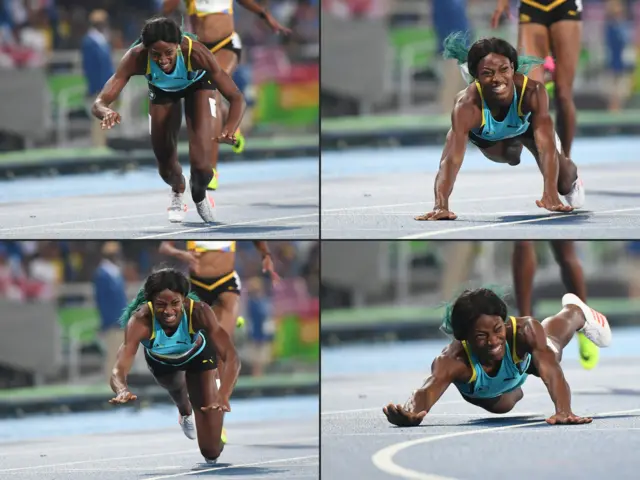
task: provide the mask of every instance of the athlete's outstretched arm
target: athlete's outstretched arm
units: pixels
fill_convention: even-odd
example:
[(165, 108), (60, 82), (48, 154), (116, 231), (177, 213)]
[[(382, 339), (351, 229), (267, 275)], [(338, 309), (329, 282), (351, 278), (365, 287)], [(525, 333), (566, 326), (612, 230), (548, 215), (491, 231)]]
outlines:
[(269, 249), (267, 241), (253, 241), (254, 245), (260, 253), (262, 257), (262, 262), (263, 272), (269, 272), (274, 283), (280, 280), (280, 278), (276, 272), (274, 266), (270, 250)]
[(223, 127), (221, 137), (232, 137), (238, 128), (246, 107), (246, 102), (242, 94), (233, 80), (219, 65), (211, 51), (199, 42), (193, 42), (192, 63), (195, 68), (207, 70), (210, 74), (220, 92), (229, 103), (229, 111), (226, 125)]
[(221, 326), (213, 311), (210, 306), (203, 302), (199, 302), (197, 306), (200, 321), (204, 327), (207, 337), (224, 363), (224, 368), (220, 379), (219, 400), (222, 409), (226, 411), (230, 411), (229, 400), (239, 376), (241, 364), (237, 351), (230, 337), (227, 333)]
[(534, 90), (530, 95), (528, 103), (531, 111), (531, 120), (538, 156), (538, 163), (543, 175), (544, 187), (542, 200), (536, 202), (538, 206), (553, 211), (572, 211), (572, 207), (564, 205), (560, 199), (558, 189), (559, 163), (558, 153), (561, 149), (560, 141), (555, 132), (553, 122), (549, 110), (549, 98), (544, 85), (537, 83)]
[(118, 351), (116, 363), (112, 371), (110, 382), (111, 387), (116, 396), (110, 403), (125, 403), (130, 400), (135, 400), (137, 397), (128, 391), (127, 380), (127, 376), (133, 363), (141, 341), (145, 339), (150, 338), (151, 334), (150, 328), (144, 316), (149, 314), (147, 307), (143, 307), (136, 312), (128, 322), (124, 330), (124, 340)]
[(562, 369), (554, 352), (547, 343), (547, 334), (540, 323), (532, 319), (525, 326), (523, 331), (532, 356), (532, 360), (541, 379), (547, 388), (556, 409), (556, 413), (546, 421), (551, 424), (590, 423), (592, 419), (578, 417), (571, 412), (571, 395), (570, 388), (564, 376)]
[(434, 405), (452, 383), (460, 377), (464, 369), (464, 364), (448, 356), (440, 355), (433, 362), (431, 368), (431, 374), (425, 381), (422, 387), (414, 392), (404, 406), (399, 405), (389, 404), (382, 409), (389, 422), (398, 426), (418, 426)]
[(458, 173), (461, 167), (464, 157), (469, 133), (476, 122), (477, 108), (472, 104), (461, 99), (456, 102), (451, 115), (452, 126), (447, 135), (440, 163), (440, 167), (435, 179), (434, 188), (435, 203), (433, 211), (416, 218), (416, 220), (453, 220), (457, 218), (456, 213), (450, 212), (448, 202)]
[[(291, 30), (281, 25), (269, 12), (266, 7), (262, 7), (256, 0), (236, 0), (238, 4), (242, 5), (246, 9), (257, 15), (264, 20), (275, 33), (279, 33), (290, 34)], [(263, 0), (261, 3), (266, 4), (267, 2)]]
[(103, 122), (101, 127), (109, 129), (115, 125), (120, 123), (121, 119), (120, 115), (109, 107), (118, 97), (132, 76), (136, 75), (139, 68), (139, 53), (134, 49), (130, 49), (125, 55), (120, 62), (113, 76), (108, 80), (92, 106), (92, 114)]

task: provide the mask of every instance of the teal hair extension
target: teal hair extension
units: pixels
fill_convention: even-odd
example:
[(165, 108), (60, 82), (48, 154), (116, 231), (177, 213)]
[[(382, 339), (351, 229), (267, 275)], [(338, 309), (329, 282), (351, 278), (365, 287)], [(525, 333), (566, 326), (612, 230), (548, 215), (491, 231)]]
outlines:
[(443, 42), (443, 57), (446, 59), (455, 59), (459, 65), (466, 63), (469, 50), (468, 43), (468, 33), (459, 31), (460, 32), (455, 32), (447, 36)]
[[(127, 324), (132, 315), (143, 305), (149, 300), (145, 298), (144, 287), (141, 287), (136, 296), (129, 304), (124, 310), (119, 319), (120, 327), (125, 328)], [(195, 292), (190, 292), (186, 297), (191, 299), (195, 302), (199, 302), (201, 301)]]
[[(439, 329), (446, 335), (453, 339), (453, 330), (451, 324), (451, 318), (454, 304), (456, 300), (468, 287), (466, 287), (459, 290), (451, 300), (443, 304), (445, 310), (443, 316), (441, 325)], [(507, 287), (500, 285), (488, 284), (490, 285), (482, 285), (475, 288), (484, 288), (492, 291), (498, 295), (508, 306), (507, 299), (511, 295)]]
[[(463, 32), (459, 31), (448, 35), (443, 42), (443, 57), (446, 59), (455, 59), (460, 66), (466, 64), (469, 50), (469, 36), (468, 32)], [(544, 64), (545, 60), (538, 57), (526, 55), (518, 56), (518, 67), (517, 72), (521, 73), (526, 75), (533, 67)]]

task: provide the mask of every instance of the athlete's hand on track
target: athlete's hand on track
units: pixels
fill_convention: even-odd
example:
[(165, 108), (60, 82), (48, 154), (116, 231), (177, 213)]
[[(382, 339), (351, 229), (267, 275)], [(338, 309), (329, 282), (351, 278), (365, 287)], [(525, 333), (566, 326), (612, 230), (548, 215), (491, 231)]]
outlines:
[(109, 399), (109, 403), (114, 404), (122, 404), (127, 403), (131, 401), (137, 400), (137, 396), (133, 394), (129, 391), (128, 390), (124, 390), (119, 392), (116, 396), (110, 400)]
[(269, 272), (273, 283), (276, 284), (280, 281), (280, 277), (276, 272), (274, 266), (271, 255), (266, 255), (262, 261), (262, 272)]
[(544, 208), (550, 211), (557, 212), (569, 212), (573, 211), (573, 207), (563, 204), (559, 197), (558, 193), (551, 194), (544, 192), (541, 200), (536, 200), (536, 205), (541, 208)]
[(492, 16), (491, 23), (491, 28), (496, 29), (502, 16), (506, 13), (508, 19), (512, 20), (512, 15), (509, 6), (509, 0), (499, 0), (496, 6), (496, 8)]
[(229, 399), (218, 395), (218, 399), (209, 405), (200, 408), (204, 412), (210, 411), (217, 410), (225, 412), (230, 412), (231, 410), (229, 402)]
[(113, 128), (116, 124), (121, 124), (121, 115), (114, 111), (115, 110), (108, 109), (108, 112), (104, 116), (101, 122), (101, 126), (103, 130), (105, 129), (109, 129)]
[(232, 145), (236, 144), (237, 140), (234, 134), (229, 133), (228, 129), (223, 129), (220, 136), (217, 137), (216, 140), (219, 143), (224, 143)]
[(415, 220), (420, 221), (450, 220), (455, 220), (457, 217), (457, 215), (447, 209), (440, 208), (436, 208), (432, 211), (424, 214), (414, 218)]
[(384, 407), (383, 406), (383, 411), (386, 416), (388, 421), (393, 424), (401, 427), (418, 426), (426, 416), (427, 412), (423, 411), (418, 413), (413, 413), (406, 410), (399, 404), (395, 405), (391, 403)]
[(293, 31), (283, 26), (269, 13), (265, 13), (265, 18), (264, 18), (266, 22), (273, 31), (274, 33), (279, 34), (290, 35)]
[(549, 425), (557, 425), (580, 424), (586, 424), (592, 422), (592, 418), (588, 417), (580, 417), (571, 413), (556, 413), (556, 414), (545, 420)]

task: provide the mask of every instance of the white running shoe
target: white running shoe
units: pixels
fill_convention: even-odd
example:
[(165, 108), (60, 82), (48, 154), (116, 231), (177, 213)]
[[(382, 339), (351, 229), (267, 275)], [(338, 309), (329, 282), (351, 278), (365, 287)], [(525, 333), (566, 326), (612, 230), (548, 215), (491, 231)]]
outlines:
[(198, 213), (205, 223), (211, 223), (215, 222), (216, 217), (215, 212), (215, 205), (212, 197), (206, 192), (205, 198), (200, 202), (196, 204), (197, 211)]
[(180, 416), (179, 423), (186, 437), (193, 440), (197, 438), (196, 428), (193, 414), (186, 416)]
[(612, 336), (611, 329), (605, 316), (589, 307), (574, 294), (565, 294), (562, 299), (562, 306), (575, 305), (581, 309), (585, 317), (585, 323), (582, 329), (578, 330), (581, 332), (598, 347), (607, 347), (611, 344)]
[(568, 194), (564, 196), (569, 205), (575, 209), (582, 208), (585, 202), (585, 189), (582, 181), (579, 176), (572, 186), (571, 190)]
[(188, 207), (183, 200), (183, 193), (178, 193), (171, 190), (171, 203), (168, 209), (168, 218), (170, 222), (174, 223), (178, 223), (182, 222), (185, 218)]

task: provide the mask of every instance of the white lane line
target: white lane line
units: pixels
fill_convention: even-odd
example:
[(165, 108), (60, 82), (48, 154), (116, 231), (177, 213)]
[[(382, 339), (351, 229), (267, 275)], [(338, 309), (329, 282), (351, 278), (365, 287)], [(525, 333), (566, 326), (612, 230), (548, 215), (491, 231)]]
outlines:
[[(421, 480), (456, 480), (451, 477), (446, 477), (438, 475), (425, 473), (399, 466), (393, 459), (395, 455), (404, 450), (415, 446), (425, 444), (457, 437), (484, 434), (488, 433), (546, 424), (545, 420), (534, 422), (525, 422), (520, 424), (458, 432), (426, 437), (394, 444), (384, 448), (375, 453), (372, 457), (373, 464), (379, 469), (388, 474), (408, 479)], [(640, 409), (627, 410), (601, 413), (592, 416), (595, 417), (610, 416), (640, 412)]]
[(203, 473), (248, 467), (262, 465), (278, 463), (283, 463), (314, 458), (318, 458), (319, 454), (306, 456), (270, 460), (252, 463), (233, 465), (222, 467), (215, 467), (190, 471), (176, 474), (166, 475), (148, 478), (145, 480), (157, 480), (169, 478), (173, 478), (190, 475), (197, 475)]
[(137, 237), (137, 239), (151, 239), (181, 234), (201, 231), (205, 230), (210, 231), (237, 226), (257, 224), (270, 223), (278, 221), (312, 217), (321, 215), (318, 213), (314, 213), (312, 214), (306, 214), (282, 217), (268, 218), (228, 224), (222, 225), (213, 225), (169, 232), (145, 236)]
[[(618, 209), (601, 211), (570, 213), (551, 213), (547, 216), (537, 218), (507, 222), (492, 223), (465, 227), (453, 228), (424, 232), (401, 237), (398, 239), (419, 239), (432, 237), (454, 233), (479, 230), (531, 223), (576, 217), (590, 216), (633, 211), (639, 211), (640, 207), (631, 207), (633, 208)], [(580, 228), (578, 226), (573, 228)]]

